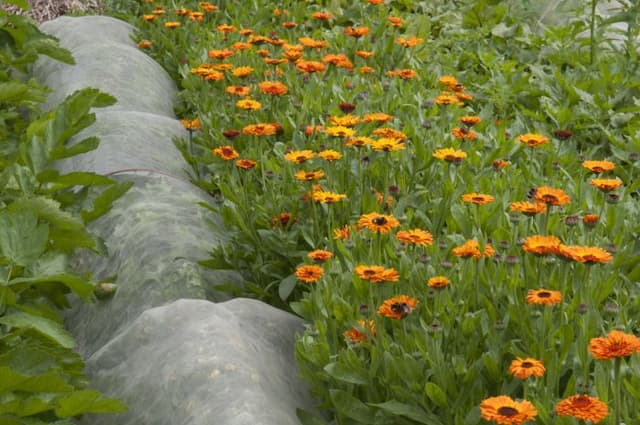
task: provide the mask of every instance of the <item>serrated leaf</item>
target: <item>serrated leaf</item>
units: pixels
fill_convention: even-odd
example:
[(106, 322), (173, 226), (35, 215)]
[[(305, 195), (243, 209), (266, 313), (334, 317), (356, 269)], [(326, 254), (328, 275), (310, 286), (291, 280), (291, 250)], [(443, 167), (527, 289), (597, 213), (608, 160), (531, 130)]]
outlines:
[(427, 382), (425, 385), (425, 391), (429, 399), (439, 406), (444, 408), (448, 406), (448, 403), (446, 395), (440, 387), (436, 384), (432, 382)]
[(84, 224), (81, 219), (75, 217), (68, 212), (61, 210), (58, 202), (52, 199), (43, 197), (24, 197), (16, 200), (6, 209), (9, 211), (32, 211), (41, 218), (49, 222), (50, 224), (59, 228), (71, 231), (78, 231), (84, 229)]
[(61, 418), (66, 418), (75, 416), (86, 413), (113, 413), (124, 412), (127, 410), (125, 405), (118, 400), (111, 398), (105, 397), (96, 391), (90, 390), (76, 391), (67, 396), (57, 399), (58, 406), (55, 410), (56, 415)]
[(36, 392), (68, 392), (73, 390), (73, 387), (67, 383), (63, 377), (57, 373), (53, 372), (35, 375), (24, 375), (6, 366), (0, 366), (0, 393), (13, 391)]
[(278, 293), (281, 300), (286, 301), (289, 296), (295, 288), (297, 284), (297, 279), (296, 275), (290, 275), (281, 281), (278, 288)]
[(52, 149), (49, 154), (50, 160), (58, 160), (74, 156), (95, 150), (99, 145), (100, 141), (98, 137), (88, 137), (79, 142), (76, 143), (69, 147), (63, 146), (58, 146)]
[(104, 247), (99, 240), (85, 230), (73, 231), (56, 228), (51, 228), (49, 234), (52, 245), (52, 248), (67, 253), (72, 253), (77, 248), (86, 248), (100, 254), (104, 253)]
[(367, 378), (358, 374), (354, 371), (348, 367), (341, 364), (342, 363), (333, 362), (335, 363), (330, 363), (325, 366), (324, 369), (329, 375), (337, 380), (353, 384), (365, 385), (369, 382)]
[(93, 210), (83, 210), (81, 213), (82, 217), (86, 223), (89, 223), (100, 217), (109, 211), (112, 207), (114, 202), (126, 193), (134, 184), (133, 182), (119, 182), (103, 190), (93, 201)]
[(0, 253), (10, 261), (15, 264), (23, 266), (27, 266), (35, 261), (43, 254), (46, 249), (49, 237), (49, 225), (42, 223), (38, 223), (38, 218), (33, 211), (4, 211), (0, 212)]
[(374, 424), (375, 410), (350, 394), (348, 392), (336, 389), (330, 389), (329, 394), (332, 402), (336, 410), (342, 413), (343, 415), (361, 422), (365, 424)]
[(74, 344), (73, 339), (64, 328), (61, 323), (39, 316), (33, 315), (18, 311), (12, 312), (0, 317), (0, 324), (15, 328), (25, 328), (32, 329), (63, 347), (68, 348), (73, 348)]
[(31, 286), (52, 283), (60, 283), (66, 286), (80, 297), (88, 301), (95, 288), (94, 285), (81, 278), (68, 274), (56, 274), (58, 275), (46, 276), (41, 276), (26, 278), (17, 278), (8, 282), (8, 287), (27, 284)]
[(416, 405), (404, 403), (394, 400), (390, 400), (382, 403), (369, 403), (369, 405), (377, 407), (388, 413), (395, 415), (404, 416), (420, 423), (430, 425), (442, 425), (442, 424), (435, 415), (425, 412), (423, 409)]

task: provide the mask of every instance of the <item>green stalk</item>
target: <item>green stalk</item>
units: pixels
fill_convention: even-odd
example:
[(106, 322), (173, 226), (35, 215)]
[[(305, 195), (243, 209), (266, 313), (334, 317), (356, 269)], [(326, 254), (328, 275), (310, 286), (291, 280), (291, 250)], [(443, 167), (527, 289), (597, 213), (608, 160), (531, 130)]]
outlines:
[(590, 65), (594, 64), (595, 56), (595, 47), (596, 49), (595, 40), (595, 27), (596, 7), (599, 0), (592, 0), (591, 5), (590, 33)]
[(621, 365), (622, 359), (618, 356), (614, 361), (613, 391), (614, 403), (614, 424), (621, 424), (621, 379), (622, 381), (621, 372)]

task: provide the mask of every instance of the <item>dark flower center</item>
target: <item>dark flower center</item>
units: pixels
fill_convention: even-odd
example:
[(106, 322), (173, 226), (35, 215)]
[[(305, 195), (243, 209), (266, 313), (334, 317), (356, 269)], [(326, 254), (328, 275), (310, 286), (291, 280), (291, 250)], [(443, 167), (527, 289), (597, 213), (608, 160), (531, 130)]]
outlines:
[(580, 396), (580, 397), (575, 398), (572, 403), (574, 407), (583, 408), (588, 407), (591, 403), (590, 399), (588, 397), (584, 396)]
[(533, 363), (526, 361), (524, 362), (522, 362), (521, 367), (525, 368), (529, 368), (533, 367)]
[(540, 298), (547, 298), (551, 297), (551, 293), (547, 291), (542, 291), (537, 294), (537, 296)]
[(549, 194), (545, 194), (542, 198), (545, 203), (552, 203), (557, 202), (557, 198), (553, 195)]
[(386, 224), (387, 223), (387, 219), (384, 217), (375, 217), (372, 221), (375, 225), (382, 226)]
[(502, 416), (510, 417), (516, 415), (520, 412), (518, 410), (512, 407), (506, 406), (502, 406), (496, 411)]
[(371, 269), (368, 269), (364, 271), (363, 274), (368, 276), (375, 275), (376, 273), (375, 271)]
[(406, 302), (403, 302), (399, 303), (393, 303), (390, 307), (393, 312), (402, 316), (403, 317), (410, 313), (411, 312), (411, 308)]

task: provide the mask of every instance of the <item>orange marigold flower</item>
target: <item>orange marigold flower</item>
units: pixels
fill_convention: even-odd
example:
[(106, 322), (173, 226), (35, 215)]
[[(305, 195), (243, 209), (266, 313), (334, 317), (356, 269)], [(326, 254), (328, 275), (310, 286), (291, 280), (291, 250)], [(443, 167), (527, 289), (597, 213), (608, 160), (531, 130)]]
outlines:
[(529, 358), (521, 359), (523, 358), (518, 358), (513, 360), (508, 370), (511, 374), (517, 378), (522, 379), (526, 379), (532, 376), (537, 377), (542, 377), (546, 370), (543, 364), (540, 360)]
[(385, 234), (389, 232), (392, 229), (400, 225), (399, 221), (391, 215), (380, 214), (375, 212), (373, 213), (365, 214), (360, 217), (358, 221), (358, 228), (366, 228), (371, 231), (378, 233)]
[(400, 139), (384, 137), (376, 140), (373, 140), (370, 144), (371, 148), (375, 151), (381, 151), (390, 152), (394, 151), (403, 150), (406, 148), (404, 141)]
[(455, 77), (446, 75), (439, 78), (439, 82), (443, 85), (452, 90), (457, 86), (459, 85), (459, 81)]
[(618, 330), (613, 330), (605, 337), (599, 337), (590, 339), (589, 346), (589, 351), (595, 359), (604, 360), (622, 357), (627, 357), (636, 352), (640, 351), (640, 338), (632, 334), (628, 334)]
[(495, 422), (501, 425), (518, 425), (533, 419), (537, 416), (537, 411), (534, 405), (530, 402), (526, 400), (519, 402), (514, 400), (507, 396), (498, 396), (485, 399), (481, 402), (480, 407), (481, 417), (486, 420)]
[(283, 22), (282, 25), (283, 27), (289, 29), (297, 27), (297, 24), (295, 22), (291, 21), (285, 21), (287, 22)]
[(369, 33), (370, 29), (368, 27), (364, 26), (359, 26), (361, 27), (348, 27), (344, 29), (344, 34), (352, 37), (357, 38), (361, 37)]
[(477, 133), (464, 127), (456, 127), (451, 130), (451, 134), (456, 138), (463, 140), (473, 141), (477, 139)]
[(464, 124), (468, 126), (473, 126), (477, 124), (482, 120), (479, 116), (463, 116), (458, 118), (459, 121)]
[(469, 193), (461, 195), (461, 198), (464, 202), (471, 203), (478, 205), (483, 205), (494, 201), (494, 197), (490, 195), (477, 193)]
[(358, 320), (358, 325), (344, 332), (344, 336), (345, 336), (349, 343), (360, 343), (366, 341), (369, 335), (374, 336), (376, 335), (375, 325), (373, 320), (369, 319), (365, 320)]
[(527, 133), (519, 136), (518, 139), (519, 141), (524, 144), (531, 147), (535, 147), (549, 142), (549, 138), (545, 136), (539, 134), (531, 133)]
[(408, 36), (410, 37), (399, 37), (396, 39), (396, 43), (401, 45), (401, 46), (409, 48), (409, 47), (413, 47), (424, 42), (424, 39), (422, 38), (417, 37), (413, 36)]
[(587, 226), (593, 227), (594, 226), (598, 223), (599, 219), (599, 215), (595, 214), (584, 214), (582, 218), (583, 223)]
[[(352, 127), (361, 122), (361, 118), (352, 114), (348, 114), (340, 117), (336, 116), (330, 117), (329, 121), (333, 126), (342, 127)], [(344, 129), (341, 129), (329, 127), (332, 136), (334, 135), (338, 135), (341, 137), (346, 137)], [(352, 131), (349, 135), (353, 135)], [(335, 132), (337, 134), (332, 134)]]
[(246, 96), (250, 95), (251, 88), (247, 86), (229, 86), (224, 90), (229, 94), (235, 95), (243, 97)]
[(261, 108), (261, 103), (257, 101), (250, 99), (246, 98), (248, 99), (243, 99), (236, 102), (236, 106), (239, 108), (249, 110), (260, 110)]
[(147, 40), (142, 40), (138, 43), (138, 47), (142, 49), (146, 49), (151, 48), (153, 43), (151, 41)]
[(217, 31), (227, 34), (230, 33), (234, 32), (238, 29), (235, 26), (227, 24), (221, 24), (216, 27)]
[(351, 234), (351, 230), (349, 225), (345, 225), (337, 229), (334, 229), (333, 236), (334, 239), (340, 240), (344, 240), (349, 239)]
[(352, 129), (345, 126), (340, 125), (336, 126), (326, 127), (325, 132), (328, 136), (337, 137), (349, 137), (355, 134), (355, 130)]
[(440, 289), (444, 288), (450, 284), (450, 280), (447, 277), (443, 276), (435, 276), (428, 279), (427, 284), (430, 288)]
[(399, 69), (397, 70), (393, 70), (387, 71), (386, 75), (398, 77), (405, 80), (408, 79), (412, 79), (418, 76), (417, 75), (417, 74), (414, 70), (410, 69)]
[(144, 14), (143, 16), (143, 20), (147, 22), (150, 22), (156, 19), (156, 15), (152, 14)]
[(256, 161), (251, 160), (247, 159), (240, 159), (235, 162), (236, 167), (247, 170), (255, 168), (257, 164)]
[(285, 154), (285, 159), (288, 161), (293, 162), (297, 164), (300, 164), (309, 160), (315, 157), (315, 153), (310, 150), (301, 150), (299, 151), (295, 150), (289, 152)]
[(524, 251), (540, 255), (553, 254), (557, 254), (561, 243), (560, 239), (555, 236), (534, 235), (526, 238), (524, 242), (522, 247)]
[(218, 10), (218, 7), (214, 5), (209, 2), (199, 2), (198, 4), (200, 8), (201, 8), (207, 12), (213, 12)]
[(577, 394), (564, 399), (557, 403), (555, 410), (559, 416), (571, 416), (577, 419), (594, 423), (597, 423), (604, 419), (608, 414), (608, 405), (596, 397), (589, 396), (585, 394)]
[(534, 198), (537, 201), (542, 202), (548, 205), (561, 206), (570, 203), (570, 198), (563, 190), (555, 188), (544, 186), (540, 187), (536, 188)]
[(444, 149), (439, 149), (434, 152), (432, 156), (435, 158), (443, 160), (450, 162), (460, 163), (463, 159), (467, 157), (467, 155), (464, 151), (451, 148), (442, 148)]
[(217, 50), (219, 49), (208, 50), (208, 56), (209, 58), (220, 59), (226, 59), (234, 55), (236, 53), (232, 50), (228, 49)]
[(356, 50), (355, 53), (355, 55), (364, 59), (367, 59), (374, 55), (374, 52), (370, 51)]
[(384, 301), (382, 305), (378, 308), (377, 313), (382, 316), (394, 319), (402, 319), (411, 313), (420, 302), (415, 298), (411, 298), (406, 295), (395, 296)]
[(547, 206), (545, 203), (537, 202), (515, 202), (510, 204), (511, 211), (521, 212), (522, 213), (529, 216), (533, 216), (537, 214), (544, 213), (547, 211)]
[(317, 265), (304, 265), (297, 268), (295, 274), (301, 281), (309, 283), (313, 283), (320, 279), (323, 276), (324, 272), (323, 268)]
[(200, 120), (196, 118), (197, 119), (188, 120), (190, 119), (184, 119), (180, 121), (181, 123), (185, 128), (186, 129), (190, 131), (200, 130), (201, 128), (201, 124)]
[(612, 260), (612, 255), (607, 251), (599, 247), (585, 246), (577, 246), (575, 245), (569, 246), (561, 244), (558, 248), (558, 253), (564, 257), (582, 263), (590, 264), (599, 263), (606, 263)]
[(340, 152), (333, 150), (323, 150), (317, 154), (317, 156), (329, 162), (332, 162), (338, 160), (342, 158), (342, 154)]
[(492, 167), (496, 170), (500, 170), (504, 168), (507, 168), (510, 164), (508, 161), (502, 160), (497, 159), (492, 162)]
[(307, 254), (307, 257), (317, 262), (324, 262), (328, 260), (333, 257), (333, 253), (329, 251), (317, 249), (313, 251), (312, 251)]
[(169, 21), (164, 24), (165, 27), (169, 29), (175, 29), (181, 26), (180, 22), (173, 21)]
[(244, 66), (240, 67), (237, 67), (232, 70), (232, 74), (237, 77), (245, 77), (251, 74), (254, 70), (252, 67), (248, 66)]
[(273, 124), (267, 123), (260, 123), (256, 124), (253, 124), (245, 126), (242, 131), (244, 135), (266, 136), (275, 134), (277, 129)]
[(237, 42), (232, 45), (232, 49), (238, 51), (245, 50), (249, 50), (253, 48), (253, 46), (251, 43), (241, 42)]
[(304, 131), (305, 135), (310, 136), (315, 133), (320, 133), (324, 132), (324, 126), (320, 125), (309, 125), (305, 127)]
[(495, 251), (492, 246), (493, 245), (487, 243), (481, 254), (479, 244), (477, 240), (467, 240), (462, 246), (456, 247), (452, 249), (452, 255), (462, 258), (467, 258), (471, 257), (477, 260), (484, 256), (485, 257), (492, 257), (495, 255)]
[(189, 20), (196, 22), (203, 22), (204, 20), (204, 12), (190, 11), (188, 15)]
[(325, 174), (322, 170), (310, 171), (309, 171), (302, 170), (295, 173), (295, 178), (299, 180), (307, 181), (311, 181), (316, 180), (323, 178)]
[(374, 141), (373, 139), (366, 137), (356, 137), (348, 139), (345, 143), (345, 146), (362, 147), (369, 145)]
[(590, 179), (589, 184), (599, 189), (604, 192), (608, 192), (618, 188), (624, 183), (618, 179)]
[(375, 129), (372, 134), (380, 137), (387, 138), (399, 139), (400, 140), (406, 139), (407, 136), (402, 132), (391, 128), (383, 127), (381, 128)]
[(383, 0), (366, 0), (369, 4), (376, 5), (382, 4), (385, 1)]
[(308, 61), (300, 59), (300, 60), (296, 61), (296, 68), (298, 71), (307, 73), (320, 72), (324, 70), (326, 66), (324, 63), (315, 61)]
[(614, 162), (604, 160), (600, 161), (592, 160), (587, 160), (582, 163), (583, 167), (595, 173), (601, 173), (607, 171), (611, 171), (616, 168)]
[(218, 156), (224, 160), (232, 160), (238, 157), (239, 157), (239, 155), (232, 146), (222, 146), (212, 150), (212, 154), (216, 156)]
[(464, 104), (458, 98), (458, 97), (449, 93), (444, 93), (434, 98), (434, 102), (439, 105), (452, 105), (461, 106)]
[(328, 46), (328, 42), (324, 40), (315, 40), (311, 38), (307, 37), (302, 37), (297, 40), (305, 47), (320, 49)]
[(384, 113), (371, 113), (364, 115), (363, 120), (363, 121), (369, 123), (374, 122), (383, 123), (391, 121), (394, 117), (391, 115)]
[(559, 304), (562, 300), (562, 295), (560, 291), (549, 290), (541, 288), (539, 289), (530, 289), (527, 294), (526, 299), (527, 303), (535, 305), (554, 305)]
[(431, 233), (425, 230), (419, 229), (411, 229), (409, 230), (401, 230), (396, 233), (396, 238), (400, 241), (404, 243), (410, 244), (427, 246), (433, 244), (433, 237)]
[(388, 269), (381, 266), (358, 265), (354, 270), (354, 271), (361, 279), (369, 281), (373, 283), (386, 282), (397, 282), (399, 278), (398, 272), (392, 268)]
[(333, 15), (329, 12), (323, 11), (325, 12), (316, 12), (312, 13), (311, 17), (314, 19), (319, 20), (329, 20), (333, 18)]
[(387, 21), (394, 27), (401, 27), (404, 23), (403, 19), (399, 17), (387, 17)]
[(266, 94), (277, 95), (285, 95), (288, 91), (288, 87), (284, 84), (278, 81), (264, 81), (259, 83), (259, 87), (262, 93)]
[(473, 99), (473, 97), (471, 94), (467, 93), (460, 92), (456, 91), (459, 89), (462, 90), (465, 88), (462, 86), (457, 86), (455, 90), (454, 88), (456, 98), (461, 101), (469, 101)]
[(344, 199), (346, 199), (346, 195), (327, 191), (312, 191), (312, 197), (313, 201), (321, 203), (329, 204), (336, 203)]

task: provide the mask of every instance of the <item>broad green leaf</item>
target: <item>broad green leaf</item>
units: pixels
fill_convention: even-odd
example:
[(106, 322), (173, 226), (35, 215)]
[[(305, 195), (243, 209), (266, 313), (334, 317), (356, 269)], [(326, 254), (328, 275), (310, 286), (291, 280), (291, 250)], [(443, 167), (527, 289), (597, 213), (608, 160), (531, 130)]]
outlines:
[(329, 375), (337, 380), (353, 384), (364, 385), (368, 384), (368, 379), (362, 375), (358, 374), (350, 368), (338, 362), (333, 362), (335, 363), (330, 363), (323, 368)]
[(26, 266), (34, 262), (43, 254), (46, 249), (49, 237), (49, 225), (42, 223), (38, 224), (38, 218), (33, 211), (27, 210), (20, 210), (16, 211), (4, 211), (0, 212), (0, 253), (14, 264)]
[[(111, 178), (90, 172), (74, 172), (63, 175), (59, 175), (52, 179), (45, 182), (51, 184), (51, 190), (56, 191), (65, 189), (76, 186), (103, 185), (108, 185), (114, 183)], [(53, 174), (49, 174), (48, 178), (53, 177)]]
[(66, 286), (80, 297), (88, 301), (95, 288), (94, 285), (78, 277), (68, 274), (57, 274), (59, 275), (33, 277), (29, 278), (18, 278), (11, 280), (7, 286), (22, 285), (26, 284), (30, 286), (52, 283), (60, 283)]
[(425, 391), (429, 399), (439, 406), (444, 408), (448, 406), (448, 403), (446, 395), (442, 389), (436, 384), (432, 382), (427, 382), (425, 385)]
[(52, 409), (52, 406), (47, 402), (36, 396), (24, 398), (24, 397), (16, 398), (10, 401), (6, 402), (0, 404), (0, 414), (12, 413), (22, 417), (25, 417), (38, 414)]
[(404, 416), (418, 422), (418, 423), (430, 425), (442, 425), (442, 424), (435, 415), (426, 412), (421, 408), (414, 404), (403, 403), (396, 400), (390, 400), (383, 403), (369, 403), (369, 405), (377, 407), (388, 413), (395, 415)]
[(73, 387), (67, 383), (63, 376), (54, 372), (36, 375), (23, 375), (8, 367), (4, 366), (0, 366), (0, 393), (5, 392), (17, 391), (32, 392), (68, 392), (73, 390)]
[(79, 142), (75, 143), (69, 147), (62, 146), (58, 146), (52, 149), (49, 154), (50, 160), (58, 160), (74, 156), (88, 152), (94, 150), (98, 147), (100, 142), (99, 138), (95, 137), (89, 137)]
[(33, 211), (41, 218), (47, 221), (52, 225), (62, 229), (73, 231), (84, 230), (84, 224), (80, 218), (76, 218), (68, 212), (61, 210), (58, 202), (52, 199), (38, 196), (40, 197), (19, 198), (8, 207), (8, 211)]
[(67, 396), (57, 399), (58, 406), (55, 410), (56, 415), (61, 418), (66, 418), (75, 416), (86, 413), (111, 413), (124, 412), (127, 410), (125, 405), (118, 400), (102, 396), (99, 392), (91, 390), (76, 391)]
[(97, 239), (85, 230), (75, 231), (66, 230), (58, 228), (52, 228), (50, 231), (50, 239), (52, 244), (52, 248), (67, 253), (71, 253), (78, 248), (86, 248), (98, 253), (105, 253), (103, 244)]
[(60, 46), (56, 40), (50, 37), (46, 36), (28, 40), (25, 44), (23, 48), (32, 48), (39, 54), (45, 55), (51, 58), (67, 64), (75, 64), (75, 61), (70, 51)]
[(0, 83), (0, 103), (9, 103), (24, 104), (30, 102), (40, 103), (46, 100), (45, 92), (43, 88), (38, 85), (35, 81), (27, 83), (23, 83), (18, 81), (12, 81)]
[(127, 192), (134, 184), (133, 182), (119, 182), (103, 190), (93, 201), (93, 210), (83, 210), (81, 214), (86, 223), (89, 223), (100, 217), (109, 211), (112, 207), (114, 202)]
[(296, 414), (302, 425), (327, 425), (327, 422), (323, 419), (303, 409), (297, 408), (296, 410)]
[(374, 424), (375, 411), (372, 407), (368, 406), (361, 401), (345, 391), (336, 389), (330, 389), (329, 394), (332, 402), (336, 410), (340, 412), (345, 416), (356, 420), (366, 424)]
[(39, 316), (29, 314), (18, 311), (12, 312), (0, 317), (0, 324), (8, 326), (12, 328), (28, 328), (36, 331), (65, 348), (73, 348), (74, 344), (73, 339), (64, 328), (61, 323)]
[(281, 300), (286, 301), (289, 296), (295, 288), (297, 284), (297, 277), (294, 275), (290, 275), (281, 281), (278, 288), (278, 293)]

